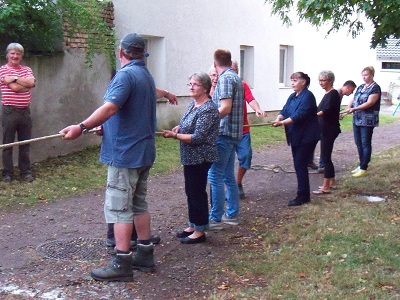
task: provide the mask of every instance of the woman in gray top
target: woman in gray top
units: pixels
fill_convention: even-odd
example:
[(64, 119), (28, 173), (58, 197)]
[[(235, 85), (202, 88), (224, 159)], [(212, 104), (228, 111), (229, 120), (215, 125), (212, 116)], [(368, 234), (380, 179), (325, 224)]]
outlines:
[(208, 198), (206, 188), (208, 171), (212, 163), (218, 160), (218, 154), (216, 146), (216, 140), (218, 135), (219, 121), (219, 114), (217, 105), (211, 100), (209, 94), (211, 87), (211, 80), (207, 73), (194, 73), (190, 78), (189, 87), (190, 91), (190, 95), (193, 99), (178, 125), (171, 130), (163, 130), (163, 136), (166, 138), (174, 138), (180, 140), (180, 146), (181, 162), (184, 168), (185, 188), (188, 203), (189, 223), (189, 227), (175, 234), (180, 239), (181, 243), (190, 244), (200, 243), (205, 241), (206, 237), (204, 232), (208, 227), (209, 220), (208, 215)]

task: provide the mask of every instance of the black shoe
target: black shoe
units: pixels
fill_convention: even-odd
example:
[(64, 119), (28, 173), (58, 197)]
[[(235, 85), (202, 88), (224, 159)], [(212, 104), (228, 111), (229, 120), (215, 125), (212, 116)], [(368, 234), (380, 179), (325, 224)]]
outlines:
[[(106, 246), (112, 248), (116, 246), (115, 238), (107, 238), (106, 241)], [(154, 244), (159, 244), (161, 240), (161, 237), (157, 235), (151, 235), (150, 241)], [(137, 245), (137, 241), (135, 240), (130, 240), (130, 249), (132, 250), (136, 249)]]
[(150, 239), (151, 243), (155, 244), (159, 244), (161, 240), (161, 237), (157, 235), (151, 235), (151, 238)]
[(8, 175), (4, 175), (2, 179), (4, 181), (2, 182), (9, 183), (12, 181), (12, 177), (11, 176), (7, 174)]
[(200, 236), (200, 237), (192, 239), (193, 238), (185, 237), (180, 239), (180, 242), (184, 244), (193, 244), (202, 243), (206, 241), (206, 235), (204, 234)]
[[(112, 248), (114, 248), (116, 245), (115, 238), (107, 238), (106, 241), (106, 246)], [(131, 250), (136, 248), (137, 244), (137, 241), (135, 240), (130, 240), (130, 248)]]
[(290, 202), (289, 200), (288, 206), (299, 206), (303, 204), (303, 201), (300, 199), (297, 198), (292, 200)]
[(176, 237), (179, 238), (183, 238), (187, 237), (193, 233), (195, 231), (190, 232), (187, 232), (183, 230), (181, 231), (176, 233)]
[(243, 200), (244, 199), (246, 198), (245, 195), (242, 184), (238, 184), (239, 196), (239, 198)]
[(28, 182), (32, 182), (34, 181), (34, 177), (30, 174), (24, 174), (26, 175), (22, 175), (21, 178), (23, 181)]
[(314, 162), (310, 162), (308, 165), (308, 167), (314, 170), (317, 170), (318, 168), (318, 167)]

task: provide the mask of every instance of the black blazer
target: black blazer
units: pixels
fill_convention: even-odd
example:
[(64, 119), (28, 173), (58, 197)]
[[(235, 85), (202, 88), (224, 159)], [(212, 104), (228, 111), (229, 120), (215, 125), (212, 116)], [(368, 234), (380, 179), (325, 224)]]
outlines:
[(293, 124), (285, 125), (285, 129), (288, 145), (297, 146), (301, 146), (302, 144), (306, 144), (320, 140), (320, 133), (321, 133), (317, 115), (317, 107), (315, 97), (312, 92), (305, 88), (297, 97), (295, 92), (290, 95), (285, 105), (280, 113), (285, 119), (290, 117), (293, 121)]

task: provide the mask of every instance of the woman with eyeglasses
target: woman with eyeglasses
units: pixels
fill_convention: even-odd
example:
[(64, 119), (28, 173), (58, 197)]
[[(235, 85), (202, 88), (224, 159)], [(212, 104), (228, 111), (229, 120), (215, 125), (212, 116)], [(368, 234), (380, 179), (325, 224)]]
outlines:
[(372, 149), (372, 138), (374, 127), (379, 126), (379, 115), (381, 99), (381, 88), (374, 80), (374, 75), (375, 71), (373, 66), (368, 66), (363, 69), (361, 74), (365, 83), (361, 85), (357, 88), (353, 99), (349, 104), (347, 110), (348, 113), (353, 113), (353, 133), (359, 156), (359, 166), (351, 172), (353, 177), (361, 177), (367, 174), (368, 165), (371, 159)]
[(321, 135), (320, 148), (321, 158), (324, 163), (324, 177), (322, 186), (320, 186), (318, 190), (312, 192), (316, 195), (322, 195), (331, 193), (331, 188), (336, 186), (335, 175), (335, 171), (332, 159), (332, 153), (335, 140), (341, 132), (340, 128), (339, 117), (340, 112), (341, 98), (338, 91), (332, 87), (335, 79), (334, 73), (331, 71), (322, 71), (319, 75), (319, 85), (325, 90), (325, 94), (322, 99), (319, 105), (317, 114), (321, 130)]
[(205, 230), (207, 230), (209, 225), (209, 217), (208, 198), (206, 189), (208, 171), (212, 163), (218, 160), (218, 154), (216, 144), (220, 119), (217, 105), (210, 99), (211, 79), (207, 73), (194, 73), (190, 78), (189, 85), (190, 95), (193, 99), (178, 125), (171, 130), (163, 130), (163, 134), (164, 138), (174, 138), (180, 140), (180, 148), (181, 162), (183, 166), (185, 182), (185, 191), (187, 196), (189, 220), (189, 226), (176, 234), (182, 244), (193, 244), (205, 242), (206, 240)]
[(310, 83), (310, 77), (306, 74), (302, 72), (296, 72), (291, 75), (291, 82), (294, 92), (289, 97), (285, 105), (276, 118), (272, 123), (273, 127), (284, 126), (288, 143), (291, 147), (293, 160), (297, 179), (297, 195), (295, 199), (289, 201), (288, 206), (298, 206), (310, 202), (310, 189), (308, 167), (309, 159), (312, 155), (316, 145), (320, 137), (320, 130), (317, 115), (317, 107), (315, 97), (312, 92), (308, 90)]

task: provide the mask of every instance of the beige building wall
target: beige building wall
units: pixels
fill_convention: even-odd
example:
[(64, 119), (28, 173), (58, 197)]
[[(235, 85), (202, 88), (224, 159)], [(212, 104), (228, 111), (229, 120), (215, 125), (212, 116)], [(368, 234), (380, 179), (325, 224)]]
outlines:
[[(155, 78), (157, 85), (174, 92), (181, 96), (188, 96), (186, 85), (188, 76), (195, 71), (207, 71), (212, 64), (213, 52), (218, 48), (228, 48), (236, 59), (240, 61), (240, 50), (244, 49), (249, 56), (245, 56), (247, 71), (244, 78), (250, 84), (253, 93), (263, 109), (268, 111), (281, 109), (291, 91), (289, 76), (293, 71), (301, 71), (308, 73), (312, 80), (310, 88), (319, 102), (324, 94), (318, 83), (318, 72), (327, 69), (332, 70), (336, 76), (335, 88), (339, 88), (346, 80), (353, 79), (357, 85), (362, 84), (361, 71), (365, 66), (372, 65), (377, 69), (375, 79), (382, 86), (382, 90), (387, 90), (391, 79), (396, 74), (382, 72), (376, 57), (376, 50), (370, 49), (371, 27), (367, 22), (365, 31), (354, 40), (345, 29), (327, 36), (328, 27), (323, 27), (318, 30), (305, 23), (297, 24), (287, 29), (276, 16), (271, 16), (269, 6), (264, 4), (264, 0), (249, 0), (243, 1), (221, 0), (217, 1), (209, 0), (156, 0), (152, 1), (140, 0), (115, 0), (115, 28), (119, 37), (130, 32), (137, 32), (148, 38), (149, 53), (148, 66)], [(288, 64), (285, 84), (279, 84), (280, 47), (288, 48)], [(343, 103), (347, 103), (350, 99), (344, 98)], [(172, 109), (168, 106), (167, 111)]]
[[(42, 137), (56, 134), (67, 125), (79, 123), (103, 103), (103, 97), (111, 76), (111, 70), (105, 58), (101, 56), (95, 58), (93, 66), (90, 70), (85, 65), (85, 57), (84, 53), (66, 51), (62, 54), (51, 56), (32, 56), (28, 58), (24, 58), (23, 63), (32, 68), (37, 84), (32, 90), (32, 101), (30, 106), (33, 125), (32, 138)], [(31, 143), (31, 158), (32, 162), (42, 161), (48, 158), (67, 154), (100, 143), (100, 138), (92, 135), (87, 135), (73, 141), (65, 141), (60, 138), (50, 139)], [(17, 164), (18, 152), (18, 147), (13, 147), (14, 164)], [(0, 127), (0, 136), (2, 136), (2, 127)], [(2, 168), (2, 162), (0, 158), (0, 165)]]
[(279, 108), (287, 96), (287, 90), (279, 88), (278, 82), (279, 54), (279, 43), (286, 43), (293, 44), (293, 29), (287, 30), (276, 17), (270, 17), (270, 12), (263, 0), (236, 1), (226, 0), (213, 1), (209, 0), (202, 1), (198, 0), (191, 1), (181, 0), (174, 1), (116, 0), (114, 4), (115, 10), (115, 28), (119, 37), (131, 32), (136, 32), (147, 37), (149, 54), (148, 63), (149, 68), (155, 78), (157, 85), (182, 96), (188, 96), (187, 82), (188, 76), (197, 71), (207, 71), (213, 62), (213, 53), (218, 48), (224, 48), (229, 49), (236, 60), (240, 60), (240, 50), (244, 48), (250, 53), (246, 60), (249, 73), (245, 79), (253, 89), (253, 93), (263, 109), (268, 110), (274, 110)]

